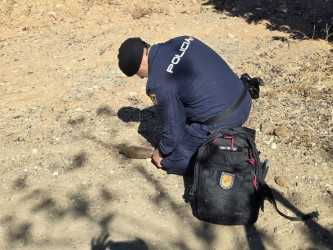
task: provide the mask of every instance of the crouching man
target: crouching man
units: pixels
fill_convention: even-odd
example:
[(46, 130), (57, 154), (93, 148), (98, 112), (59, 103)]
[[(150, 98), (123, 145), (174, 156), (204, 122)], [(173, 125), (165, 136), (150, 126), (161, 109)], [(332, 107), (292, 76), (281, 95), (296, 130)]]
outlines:
[(192, 159), (201, 145), (207, 140), (209, 135), (218, 129), (225, 128), (239, 127), (247, 120), (251, 109), (251, 97), (242, 82), (221, 57), (203, 42), (191, 36), (183, 36), (174, 38), (168, 41), (151, 46), (139, 38), (130, 38), (123, 42), (119, 49), (118, 59), (121, 71), (128, 76), (137, 75), (142, 78), (148, 78), (146, 89), (147, 93), (158, 107), (163, 119), (163, 128), (159, 143), (152, 155), (152, 161), (154, 165), (170, 174), (184, 175), (190, 170)]

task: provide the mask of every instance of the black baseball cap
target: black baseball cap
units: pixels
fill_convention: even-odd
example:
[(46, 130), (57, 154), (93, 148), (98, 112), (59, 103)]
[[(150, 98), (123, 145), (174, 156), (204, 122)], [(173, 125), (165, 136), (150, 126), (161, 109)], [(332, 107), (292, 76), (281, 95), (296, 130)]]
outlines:
[(118, 51), (118, 63), (119, 67), (124, 74), (128, 76), (132, 76), (138, 72), (142, 59), (144, 48), (149, 48), (149, 44), (148, 44), (140, 38), (136, 37), (132, 38), (129, 38), (122, 43)]

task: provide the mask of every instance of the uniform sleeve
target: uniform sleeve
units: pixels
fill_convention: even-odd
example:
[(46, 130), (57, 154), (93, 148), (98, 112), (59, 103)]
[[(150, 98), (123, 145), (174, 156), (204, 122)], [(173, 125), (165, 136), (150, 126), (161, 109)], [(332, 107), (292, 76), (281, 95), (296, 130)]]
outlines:
[(186, 118), (184, 107), (175, 88), (173, 88), (168, 82), (168, 88), (164, 88), (156, 93), (158, 108), (161, 114), (163, 121), (163, 128), (158, 148), (163, 155), (167, 155), (171, 153), (176, 147), (178, 143), (182, 138), (184, 133)]

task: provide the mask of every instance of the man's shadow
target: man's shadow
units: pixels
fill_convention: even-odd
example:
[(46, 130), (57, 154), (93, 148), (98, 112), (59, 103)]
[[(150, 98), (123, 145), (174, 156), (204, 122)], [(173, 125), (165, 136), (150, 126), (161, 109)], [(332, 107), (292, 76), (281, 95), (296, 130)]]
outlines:
[(142, 136), (155, 148), (158, 144), (159, 140), (162, 129), (162, 122), (156, 107), (154, 106), (142, 109), (127, 106), (120, 108), (117, 114), (119, 119), (127, 123), (132, 122), (139, 122), (140, 124), (138, 129), (138, 133)]

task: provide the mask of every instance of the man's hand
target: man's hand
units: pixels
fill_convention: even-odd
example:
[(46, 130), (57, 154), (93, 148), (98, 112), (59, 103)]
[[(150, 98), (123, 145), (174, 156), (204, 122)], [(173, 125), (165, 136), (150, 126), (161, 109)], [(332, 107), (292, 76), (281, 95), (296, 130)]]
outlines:
[(153, 152), (152, 156), (151, 157), (151, 161), (156, 167), (161, 169), (162, 168), (161, 161), (163, 158), (160, 153), (158, 149), (155, 149)]

